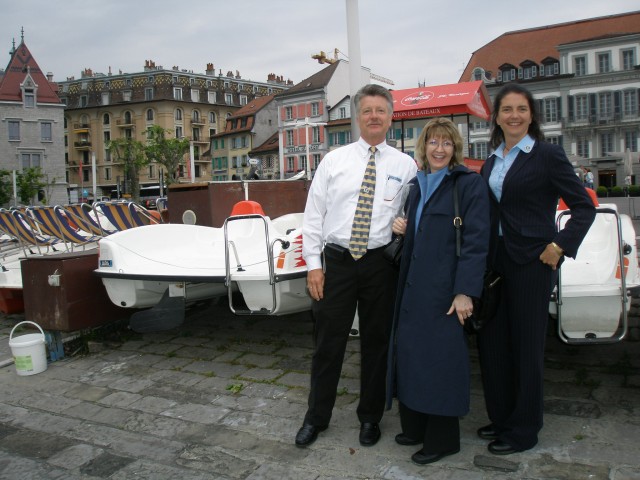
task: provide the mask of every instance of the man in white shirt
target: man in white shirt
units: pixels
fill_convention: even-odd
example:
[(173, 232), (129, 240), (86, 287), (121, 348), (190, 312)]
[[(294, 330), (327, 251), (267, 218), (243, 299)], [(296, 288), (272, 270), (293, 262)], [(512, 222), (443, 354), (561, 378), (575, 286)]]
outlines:
[[(360, 399), (357, 413), (361, 426), (359, 439), (362, 446), (373, 446), (380, 437), (379, 423), (384, 409), (387, 354), (396, 284), (396, 274), (391, 264), (382, 257), (382, 251), (391, 240), (393, 219), (401, 212), (404, 186), (415, 176), (417, 168), (413, 158), (386, 144), (385, 138), (392, 121), (393, 100), (387, 88), (376, 85), (366, 85), (357, 92), (354, 101), (361, 136), (358, 141), (328, 153), (318, 167), (307, 198), (303, 224), (303, 255), (308, 267), (307, 285), (313, 304), (315, 349), (312, 362), (309, 407), (302, 426), (296, 436), (295, 445), (305, 447), (313, 443), (319, 433), (328, 427), (334, 404), (347, 342), (357, 307), (358, 311), (361, 348), (361, 378)], [(352, 227), (364, 177), (371, 155), (375, 156), (375, 185), (366, 252), (361, 256), (349, 250), (351, 240), (353, 249)]]

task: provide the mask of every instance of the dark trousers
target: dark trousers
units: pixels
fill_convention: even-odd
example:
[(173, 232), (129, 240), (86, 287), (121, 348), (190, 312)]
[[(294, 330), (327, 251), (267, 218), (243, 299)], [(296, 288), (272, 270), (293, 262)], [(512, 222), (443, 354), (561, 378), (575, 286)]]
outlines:
[(414, 440), (423, 440), (423, 447), (422, 451), (427, 454), (434, 453), (442, 453), (460, 450), (460, 441), (459, 418), (456, 416), (444, 416), (428, 414), (412, 410), (401, 402), (399, 402), (399, 409), (402, 431), (406, 436)]
[(537, 259), (525, 265), (516, 264), (507, 255), (503, 243), (499, 241), (495, 268), (504, 274), (502, 297), (497, 316), (478, 333), (478, 347), (487, 413), (499, 434), (499, 438), (517, 449), (524, 450), (534, 447), (538, 440), (537, 435), (543, 425), (543, 385), (544, 351), (548, 319), (549, 298), (554, 284), (557, 280), (557, 273)]
[(382, 417), (385, 400), (386, 365), (395, 286), (395, 272), (390, 263), (382, 257), (382, 249), (369, 250), (360, 260), (354, 261), (348, 250), (336, 249), (328, 245), (325, 249), (325, 268), (324, 298), (319, 302), (314, 301), (312, 307), (315, 323), (314, 335), (315, 349), (312, 361), (310, 394), (305, 422), (317, 426), (327, 426), (331, 418), (347, 343), (357, 307), (358, 311), (361, 348), (361, 374), (360, 397), (357, 413), (360, 422), (379, 422)]

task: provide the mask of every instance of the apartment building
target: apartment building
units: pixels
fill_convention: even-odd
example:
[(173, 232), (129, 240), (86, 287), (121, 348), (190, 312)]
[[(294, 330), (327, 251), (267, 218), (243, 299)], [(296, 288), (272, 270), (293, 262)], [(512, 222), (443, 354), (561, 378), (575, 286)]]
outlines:
[(273, 160), (252, 165), (250, 161), (250, 151), (265, 142), (277, 129), (277, 109), (272, 95), (256, 98), (238, 110), (232, 115), (227, 117), (226, 126), (223, 132), (211, 136), (211, 146), (209, 154), (212, 160), (212, 180), (217, 181), (246, 179), (257, 174), (258, 178), (274, 178), (277, 162)]
[[(43, 174), (43, 180), (46, 185), (29, 203), (34, 204), (48, 203), (53, 204), (64, 204), (68, 202), (67, 191), (63, 137), (64, 106), (56, 94), (57, 86), (53, 83), (51, 74), (45, 75), (41, 69), (25, 43), (23, 34), (18, 48), (13, 43), (7, 68), (0, 72), (0, 169), (12, 172), (19, 172), (26, 168), (40, 167)], [(13, 199), (12, 204), (21, 203)]]
[[(219, 175), (220, 165), (213, 165), (210, 153), (211, 138), (224, 131), (228, 119), (239, 109), (259, 97), (273, 95), (284, 91), (293, 84), (274, 74), (269, 74), (266, 83), (243, 79), (239, 72), (216, 73), (213, 63), (207, 64), (205, 73), (196, 73), (175, 66), (168, 70), (150, 60), (146, 60), (143, 71), (132, 73), (96, 73), (86, 68), (79, 79), (72, 78), (59, 82), (59, 95), (65, 107), (64, 137), (66, 149), (67, 179), (71, 189), (83, 195), (88, 185), (97, 184), (99, 195), (107, 195), (118, 188), (125, 193), (123, 166), (112, 157), (106, 149), (110, 140), (126, 137), (145, 142), (147, 128), (157, 124), (179, 138), (186, 137), (191, 141), (191, 152), (185, 158), (185, 165), (180, 167), (180, 175), (187, 180), (192, 176), (187, 170), (190, 160), (189, 155), (194, 156), (195, 181), (208, 181)], [(152, 161), (140, 175), (140, 185), (158, 184), (160, 176), (159, 166)], [(92, 175), (94, 162), (96, 175)]]
[[(492, 99), (505, 82), (518, 82), (530, 90), (537, 102), (542, 129), (548, 141), (561, 144), (579, 172), (582, 167), (591, 168), (597, 184), (609, 187), (622, 184), (625, 176), (624, 153), (628, 150), (633, 159), (632, 172), (633, 184), (640, 183), (640, 165), (638, 161), (638, 146), (640, 136), (640, 11), (594, 18), (505, 33), (474, 52), (459, 81), (483, 80)], [(485, 158), (489, 153), (489, 122), (476, 122), (470, 125), (470, 155), (477, 158)]]

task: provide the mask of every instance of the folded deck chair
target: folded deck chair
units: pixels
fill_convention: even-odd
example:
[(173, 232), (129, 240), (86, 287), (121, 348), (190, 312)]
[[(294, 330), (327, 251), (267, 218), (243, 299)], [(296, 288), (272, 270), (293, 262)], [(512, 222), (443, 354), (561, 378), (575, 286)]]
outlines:
[(76, 223), (80, 229), (97, 236), (106, 236), (116, 232), (115, 228), (109, 228), (112, 226), (107, 224), (108, 222), (104, 221), (100, 222), (98, 212), (93, 209), (88, 203), (77, 203), (64, 206), (65, 212), (69, 215), (72, 222)]
[(40, 229), (41, 233), (56, 237), (63, 241), (68, 250), (73, 250), (74, 246), (85, 246), (91, 243), (96, 242), (103, 237), (93, 235), (87, 232), (72, 227), (69, 222), (69, 217), (61, 206), (38, 206), (34, 207), (28, 207), (27, 213), (35, 222), (36, 226)]
[(128, 204), (130, 202), (97, 202), (94, 206), (95, 210), (104, 216), (117, 230), (122, 231), (138, 226), (132, 217)]
[(26, 254), (28, 250), (31, 254), (36, 253), (30, 248), (35, 246), (41, 255), (41, 247), (46, 247), (56, 251), (55, 245), (62, 243), (60, 239), (42, 234), (32, 228), (30, 220), (26, 218), (24, 213), (19, 210), (12, 210), (0, 209), (0, 228), (10, 235), (18, 239), (22, 246)]

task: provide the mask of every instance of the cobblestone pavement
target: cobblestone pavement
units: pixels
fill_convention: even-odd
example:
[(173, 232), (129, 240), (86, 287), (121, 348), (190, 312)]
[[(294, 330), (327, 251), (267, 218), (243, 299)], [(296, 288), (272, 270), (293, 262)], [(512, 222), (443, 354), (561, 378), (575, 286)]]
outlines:
[[(401, 447), (392, 440), (400, 426), (396, 408), (385, 414), (381, 427), (384, 436), (375, 447), (365, 448), (358, 444), (357, 400), (359, 367), (359, 339), (349, 341), (336, 409), (329, 429), (309, 448), (297, 449), (292, 442), (306, 410), (312, 342), (312, 324), (308, 313), (281, 317), (234, 317), (225, 305), (214, 305), (189, 312), (184, 325), (172, 331), (144, 334), (88, 336), (93, 353), (72, 355), (50, 364), (45, 372), (30, 376), (17, 376), (14, 365), (0, 367), (0, 478), (5, 479), (286, 479), (502, 479), (640, 479), (640, 342), (628, 340), (612, 346), (565, 346), (550, 333), (547, 351), (545, 424), (538, 446), (529, 451), (499, 458), (487, 453), (486, 443), (475, 435), (476, 429), (486, 423), (476, 351), (472, 345), (472, 410), (462, 421), (462, 452), (426, 467), (412, 464), (409, 457), (418, 447)], [(0, 338), (5, 340), (20, 316), (0, 317)]]

